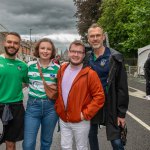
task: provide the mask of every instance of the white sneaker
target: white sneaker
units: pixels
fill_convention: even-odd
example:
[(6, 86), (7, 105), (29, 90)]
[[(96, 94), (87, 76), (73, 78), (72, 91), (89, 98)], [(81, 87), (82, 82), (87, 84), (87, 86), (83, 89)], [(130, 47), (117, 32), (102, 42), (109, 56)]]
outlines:
[(147, 95), (146, 98), (146, 100), (150, 100), (150, 95)]

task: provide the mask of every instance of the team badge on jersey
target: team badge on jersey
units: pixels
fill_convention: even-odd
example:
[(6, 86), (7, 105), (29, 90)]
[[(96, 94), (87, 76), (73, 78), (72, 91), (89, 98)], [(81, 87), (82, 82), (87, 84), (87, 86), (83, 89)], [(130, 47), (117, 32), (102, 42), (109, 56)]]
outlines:
[(101, 65), (103, 68), (106, 63), (106, 59), (102, 59), (100, 63), (100, 67)]
[(50, 78), (53, 79), (55, 78), (55, 74), (50, 74)]
[(22, 70), (21, 66), (18, 66), (17, 68), (18, 70)]

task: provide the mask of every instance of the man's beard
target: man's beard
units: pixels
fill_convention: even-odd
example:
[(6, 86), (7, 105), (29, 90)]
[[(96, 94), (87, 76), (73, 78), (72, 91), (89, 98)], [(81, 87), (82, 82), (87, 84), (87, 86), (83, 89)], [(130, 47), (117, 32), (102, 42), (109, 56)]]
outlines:
[(74, 63), (70, 61), (71, 64), (75, 66), (77, 66), (83, 63), (84, 62)]
[(7, 47), (4, 47), (5, 49), (6, 54), (9, 56), (15, 56), (16, 54), (19, 50), (20, 49), (16, 49), (13, 47), (8, 47), (11, 48), (15, 49), (15, 52), (13, 53), (9, 53), (9, 51)]
[(101, 46), (101, 44), (96, 44), (98, 45), (92, 45), (92, 48), (95, 49), (99, 49)]
[(79, 61), (81, 62), (75, 63), (73, 61), (72, 62), (70, 58), (69, 61), (72, 65), (77, 66), (83, 63), (83, 60)]

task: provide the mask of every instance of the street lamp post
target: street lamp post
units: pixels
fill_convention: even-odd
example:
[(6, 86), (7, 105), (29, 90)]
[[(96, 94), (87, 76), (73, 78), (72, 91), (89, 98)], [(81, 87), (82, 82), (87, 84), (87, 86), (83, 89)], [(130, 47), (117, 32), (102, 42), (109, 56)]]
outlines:
[[(30, 57), (31, 57), (32, 53), (32, 46), (31, 33), (32, 29), (30, 27)], [(31, 58), (30, 58), (29, 58), (30, 61)]]
[(31, 33), (32, 29), (30, 27), (30, 54), (32, 52), (31, 39)]
[(30, 27), (30, 43), (31, 41), (31, 31), (32, 29)]

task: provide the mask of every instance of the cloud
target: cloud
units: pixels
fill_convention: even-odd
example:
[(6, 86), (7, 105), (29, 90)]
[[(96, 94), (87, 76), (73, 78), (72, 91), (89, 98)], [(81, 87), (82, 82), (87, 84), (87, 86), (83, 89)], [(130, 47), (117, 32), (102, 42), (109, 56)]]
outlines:
[[(79, 41), (80, 37), (79, 35), (71, 34), (67, 34), (61, 33), (59, 34), (54, 34), (46, 36), (44, 37), (47, 37), (53, 40), (55, 44), (56, 43), (60, 43), (63, 44), (66, 49), (68, 48), (70, 43), (73, 41), (78, 39)], [(61, 48), (59, 45), (58, 48)]]
[(66, 43), (77, 38), (79, 38), (79, 36), (76, 29), (76, 19), (74, 16), (76, 9), (73, 3), (73, 0), (21, 0), (5, 0), (0, 6), (1, 13), (0, 14), (0, 19), (1, 17), (0, 23), (10, 31), (15, 31), (21, 34), (24, 39), (24, 37), (29, 40), (30, 40), (30, 28), (31, 30), (32, 28), (31, 33), (32, 40), (41, 38), (46, 36), (49, 37), (58, 43)]
[(59, 41), (63, 43), (64, 42), (70, 42), (76, 39), (79, 39), (79, 36), (75, 36), (74, 34), (67, 34), (61, 33), (58, 35), (59, 34), (54, 34), (46, 36), (44, 36), (52, 39), (52, 40)]
[[(55, 33), (53, 34), (43, 36), (45, 35), (38, 35), (37, 34), (36, 39), (45, 38), (50, 38), (54, 43), (58, 49), (62, 49), (63, 51), (67, 49), (68, 48), (70, 43), (75, 40), (80, 40), (80, 36), (77, 34), (62, 33), (57, 34)], [(22, 38), (28, 40), (29, 36), (28, 38), (28, 35), (22, 35)]]

